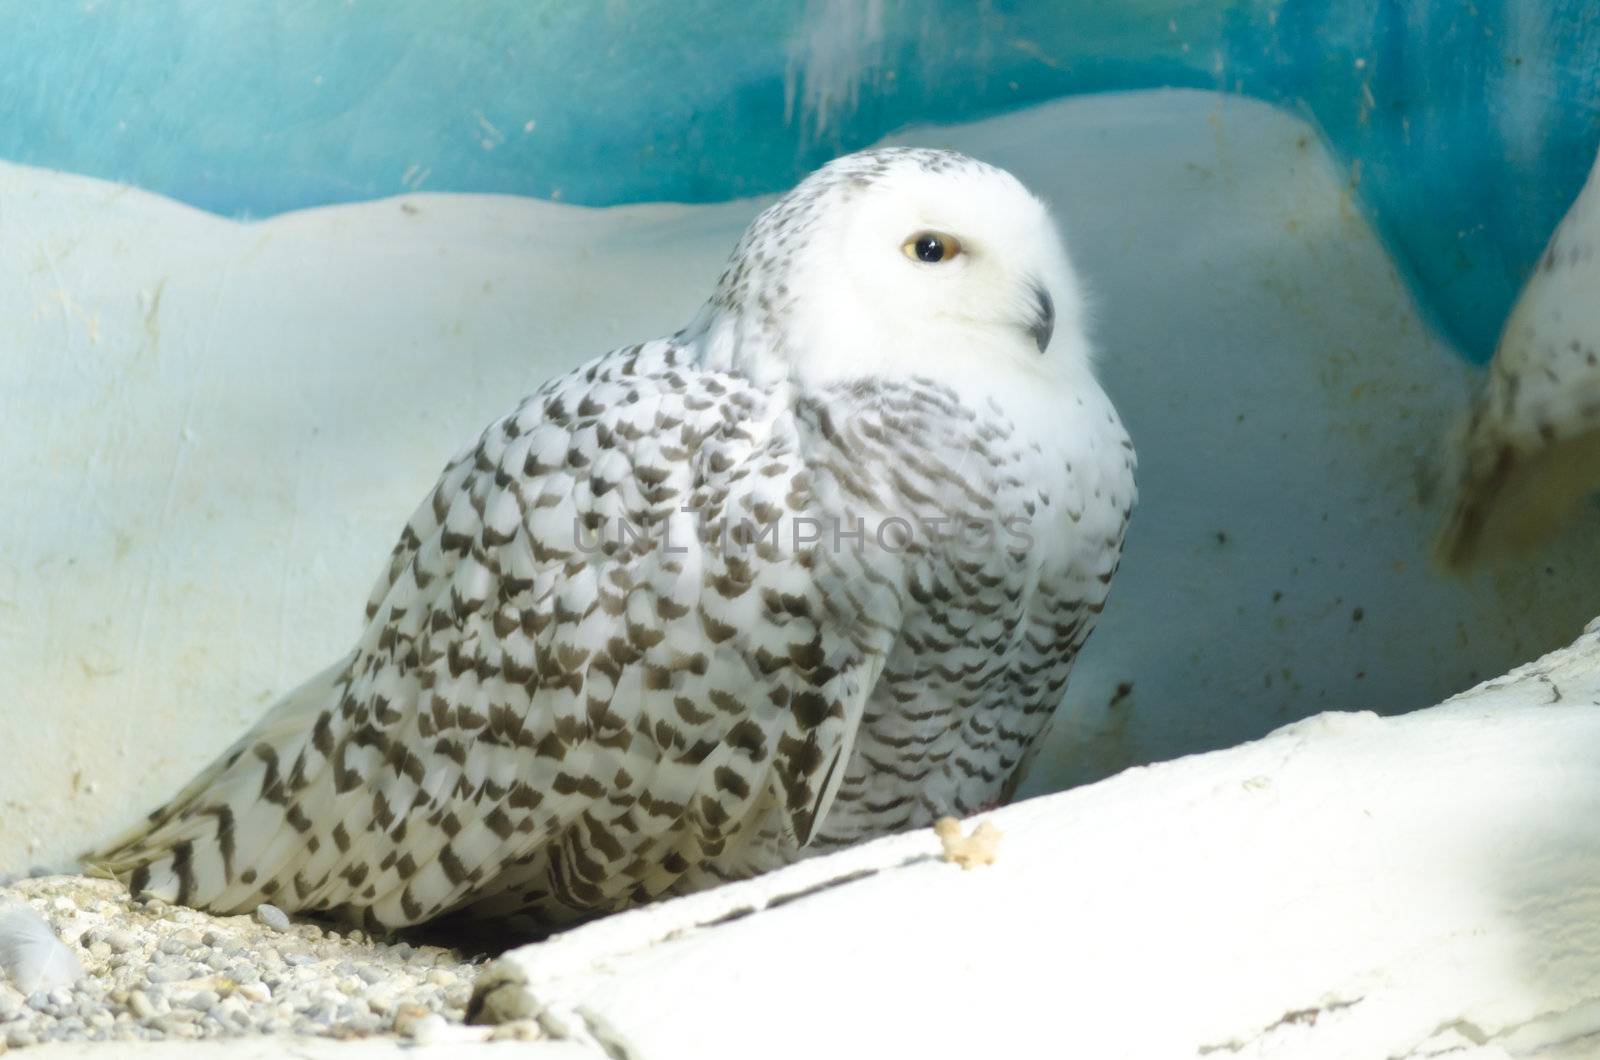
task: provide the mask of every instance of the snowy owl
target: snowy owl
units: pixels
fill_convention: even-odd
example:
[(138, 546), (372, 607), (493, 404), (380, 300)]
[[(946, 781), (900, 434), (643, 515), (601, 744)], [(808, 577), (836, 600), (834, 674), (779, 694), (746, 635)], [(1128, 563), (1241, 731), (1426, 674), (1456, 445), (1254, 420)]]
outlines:
[(366, 606), (366, 626), (352, 652), (293, 692), (175, 798), (89, 863), (143, 893), (225, 914), (269, 903), (383, 929), (455, 915), (549, 928), (775, 867), (813, 852), (991, 807), (1008, 797), (1045, 728), (1108, 594), (1135, 496), (1133, 447), (1093, 372), (1079, 283), (1046, 208), (1009, 173), (952, 152), (886, 148), (836, 159), (760, 214), (741, 238), (704, 309), (679, 333), (613, 351), (545, 385), (453, 459), (405, 528)]
[(1457, 494), (1436, 549), (1446, 566), (1463, 569), (1495, 552), (1525, 548), (1545, 537), (1584, 496), (1600, 488), (1600, 161), (1598, 157), (1583, 190), (1557, 229), (1507, 321), (1484, 388), (1476, 398), (1456, 445)]

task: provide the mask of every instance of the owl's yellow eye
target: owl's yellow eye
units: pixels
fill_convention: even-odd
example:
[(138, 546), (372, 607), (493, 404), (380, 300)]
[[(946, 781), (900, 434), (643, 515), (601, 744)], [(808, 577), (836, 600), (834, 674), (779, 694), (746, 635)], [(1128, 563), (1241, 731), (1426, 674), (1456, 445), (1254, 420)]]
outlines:
[(922, 232), (914, 235), (904, 243), (902, 248), (907, 257), (920, 262), (932, 264), (951, 260), (961, 253), (961, 247), (959, 241), (947, 234), (935, 232)]

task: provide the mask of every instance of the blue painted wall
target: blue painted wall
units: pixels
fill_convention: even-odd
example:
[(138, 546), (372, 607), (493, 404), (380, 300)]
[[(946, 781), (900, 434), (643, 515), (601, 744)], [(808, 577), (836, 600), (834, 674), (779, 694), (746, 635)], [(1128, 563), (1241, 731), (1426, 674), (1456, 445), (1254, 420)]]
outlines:
[[(864, 69), (855, 103), (806, 114), (805, 78), (818, 76), (818, 60), (802, 46), (830, 4), (749, 0), (287, 0), (250, 5), (199, 0), (0, 1), (0, 158), (124, 181), (224, 214), (246, 217), (415, 190), (514, 193), (594, 205), (651, 199), (705, 201), (779, 190), (824, 159), (912, 122), (965, 120), (1068, 94), (1165, 85), (1245, 92), (1295, 108), (1317, 121), (1352, 171), (1353, 192), (1372, 212), (1423, 303), (1469, 357), (1487, 358), (1516, 288), (1583, 179), (1600, 139), (1600, 5), (1593, 0), (1212, 0), (883, 0), (878, 32), (845, 31)], [(830, 5), (864, 12), (870, 0)]]

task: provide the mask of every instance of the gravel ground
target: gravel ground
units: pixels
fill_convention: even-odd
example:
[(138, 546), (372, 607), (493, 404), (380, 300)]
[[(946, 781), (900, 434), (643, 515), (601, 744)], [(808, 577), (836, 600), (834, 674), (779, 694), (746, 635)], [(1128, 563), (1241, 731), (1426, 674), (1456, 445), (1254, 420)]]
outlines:
[(47, 876), (0, 886), (0, 901), (23, 901), (44, 917), (82, 962), (86, 975), (71, 989), (23, 996), (0, 972), (0, 1052), (49, 1041), (74, 1040), (108, 1041), (217, 1038), (259, 1034), (313, 1035), (346, 1039), (393, 1034), (423, 1043), (534, 1037), (532, 1025), (507, 1025), (491, 1029), (461, 1026), (477, 968), (455, 950), (373, 939), (357, 929), (342, 934), (319, 925), (293, 921), (276, 908), (264, 905), (252, 916), (217, 917), (158, 901), (135, 902), (114, 882), (71, 876)]

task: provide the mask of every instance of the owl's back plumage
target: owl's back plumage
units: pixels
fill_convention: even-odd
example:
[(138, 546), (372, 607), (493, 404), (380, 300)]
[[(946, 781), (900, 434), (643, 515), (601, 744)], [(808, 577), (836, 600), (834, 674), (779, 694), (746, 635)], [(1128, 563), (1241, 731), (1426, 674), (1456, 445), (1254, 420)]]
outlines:
[[(614, 351), (544, 386), (454, 460), (408, 524), (367, 605), (367, 626), (353, 653), (296, 691), (168, 805), (93, 861), (142, 892), (225, 913), (267, 902), (392, 928), (451, 914), (528, 918), (548, 927), (783, 864), (804, 853), (986, 807), (1005, 796), (1062, 694), (1073, 661), (1105, 599), (1133, 499), (1133, 449), (1077, 347), (1036, 379), (974, 349), (972, 380), (928, 360), (926, 372), (864, 362), (822, 374), (807, 351), (810, 273), (825, 252), (794, 246), (850, 201), (895, 178), (934, 182), (1011, 178), (948, 152), (885, 151), (845, 159), (812, 178), (751, 226), (705, 313), (679, 335)], [(1037, 305), (1024, 299), (1018, 333), (1044, 361)], [(1075, 291), (1055, 297), (1075, 313)], [(1066, 268), (1051, 256), (1035, 272)]]

